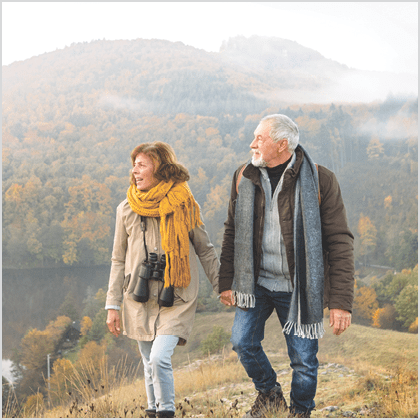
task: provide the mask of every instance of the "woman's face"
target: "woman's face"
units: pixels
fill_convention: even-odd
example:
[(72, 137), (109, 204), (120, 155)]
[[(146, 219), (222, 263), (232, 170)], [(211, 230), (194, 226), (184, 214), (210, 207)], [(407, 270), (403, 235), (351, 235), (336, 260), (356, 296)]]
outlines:
[(145, 192), (156, 186), (159, 182), (154, 176), (154, 165), (152, 159), (144, 153), (139, 153), (135, 159), (134, 166), (132, 170), (135, 179), (136, 185), (138, 190)]

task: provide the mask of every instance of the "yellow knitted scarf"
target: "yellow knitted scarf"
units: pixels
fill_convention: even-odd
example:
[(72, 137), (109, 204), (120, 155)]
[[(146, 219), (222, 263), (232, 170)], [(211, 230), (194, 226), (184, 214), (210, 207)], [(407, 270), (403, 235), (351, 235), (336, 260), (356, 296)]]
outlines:
[(166, 255), (165, 282), (165, 287), (172, 285), (176, 287), (187, 287), (191, 281), (189, 258), (189, 231), (204, 223), (200, 220), (200, 209), (198, 204), (195, 200), (186, 182), (176, 184), (172, 181), (167, 182), (161, 181), (157, 186), (146, 192), (142, 192), (137, 189), (135, 185), (131, 185), (127, 192), (127, 197), (129, 205), (134, 212), (142, 216), (149, 217), (160, 217), (160, 230), (162, 247)]

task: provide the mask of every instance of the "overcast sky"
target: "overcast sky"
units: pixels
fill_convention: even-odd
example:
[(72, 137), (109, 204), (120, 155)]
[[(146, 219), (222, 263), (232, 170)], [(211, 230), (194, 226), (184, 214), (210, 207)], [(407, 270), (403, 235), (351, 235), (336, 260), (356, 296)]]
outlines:
[(418, 2), (184, 2), (2, 2), (2, 64), (6, 65), (44, 53), (69, 46), (73, 43), (103, 39), (109, 40), (124, 39), (163, 39), (176, 41), (209, 51), (218, 51), (223, 41), (238, 35), (249, 37), (254, 35), (279, 37), (295, 41), (302, 45), (316, 50), (326, 57), (356, 69), (416, 73), (418, 69)]

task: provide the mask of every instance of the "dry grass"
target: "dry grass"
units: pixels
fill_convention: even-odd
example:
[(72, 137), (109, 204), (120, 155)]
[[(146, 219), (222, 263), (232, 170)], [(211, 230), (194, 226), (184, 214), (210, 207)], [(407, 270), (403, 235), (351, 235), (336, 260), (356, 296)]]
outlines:
[[(412, 418), (418, 416), (417, 335), (385, 331), (354, 325), (343, 335), (335, 338), (329, 329), (321, 342), (319, 355), (320, 363), (318, 389), (316, 399), (317, 408), (311, 416), (319, 418), (338, 417)], [(198, 359), (198, 349), (186, 349), (179, 348), (177, 361), (185, 363), (174, 371), (176, 395), (176, 417), (219, 418), (241, 417), (249, 409), (257, 395), (252, 383), (234, 353), (226, 349), (221, 355)], [(125, 370), (125, 375), (117, 374), (115, 370), (110, 372), (103, 367), (94, 381), (87, 382), (95, 372), (88, 366), (72, 380), (78, 384), (77, 395), (68, 395), (67, 401), (63, 400), (60, 407), (36, 413), (33, 417), (54, 418), (62, 417), (83, 418), (106, 418), (113, 417), (142, 418), (147, 404), (144, 384), (135, 370), (130, 371), (122, 364), (119, 369)], [(287, 401), (290, 390), (291, 374), (285, 343), (276, 319), (272, 317), (267, 324), (266, 337), (271, 337), (263, 343), (281, 384)], [(196, 337), (204, 336), (205, 326), (214, 325), (214, 314), (200, 317)], [(267, 417), (276, 418), (287, 417), (287, 413), (267, 413)], [(225, 328), (231, 314), (223, 314)], [(328, 411), (326, 407), (334, 407), (334, 411)]]

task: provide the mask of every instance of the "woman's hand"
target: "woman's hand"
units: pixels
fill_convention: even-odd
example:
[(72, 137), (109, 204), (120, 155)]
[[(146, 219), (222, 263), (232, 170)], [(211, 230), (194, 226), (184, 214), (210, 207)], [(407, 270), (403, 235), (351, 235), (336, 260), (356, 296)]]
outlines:
[(233, 304), (232, 290), (228, 290), (223, 292), (220, 294), (220, 300), (224, 305), (228, 306), (232, 306)]
[(108, 309), (108, 313), (106, 323), (108, 327), (110, 332), (115, 336), (116, 336), (117, 338), (121, 331), (120, 328), (120, 322), (119, 311), (114, 309)]

